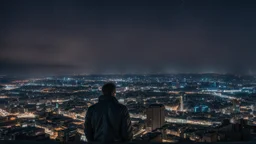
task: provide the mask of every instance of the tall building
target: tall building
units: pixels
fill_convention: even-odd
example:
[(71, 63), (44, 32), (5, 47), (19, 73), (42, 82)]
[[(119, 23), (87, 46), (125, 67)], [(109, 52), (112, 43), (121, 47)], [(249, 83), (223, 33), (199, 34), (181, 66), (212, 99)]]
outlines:
[(252, 106), (252, 111), (254, 115), (256, 112), (256, 104), (255, 102)]
[(146, 113), (147, 115), (147, 121), (146, 119), (147, 127), (147, 131), (151, 131), (156, 129), (159, 128), (160, 128), (164, 125), (165, 121), (165, 108), (163, 104), (151, 104), (147, 109)]
[(180, 111), (183, 111), (184, 110), (183, 97), (181, 94), (180, 99)]
[(180, 111), (184, 111), (184, 101), (186, 101), (186, 94), (183, 92), (181, 92), (180, 95)]
[(137, 106), (138, 110), (143, 110), (144, 108), (144, 99), (143, 101), (144, 96), (140, 93), (138, 92), (137, 96), (138, 95), (136, 98), (137, 104), (138, 108)]
[(233, 112), (235, 113), (239, 113), (240, 111), (240, 102), (238, 100), (234, 99), (233, 102)]
[(56, 105), (57, 114), (60, 114), (60, 110), (59, 105), (57, 102)]

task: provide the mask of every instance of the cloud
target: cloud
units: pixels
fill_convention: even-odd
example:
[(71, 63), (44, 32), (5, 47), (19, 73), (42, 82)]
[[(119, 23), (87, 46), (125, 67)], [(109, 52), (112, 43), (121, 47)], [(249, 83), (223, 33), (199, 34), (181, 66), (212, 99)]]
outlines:
[(0, 24), (0, 51), (0, 61), (6, 64), (1, 64), (0, 69), (3, 71), (15, 71), (23, 67), (32, 72), (39, 71), (41, 74), (43, 70), (55, 72), (62, 68), (61, 72), (89, 72), (93, 73), (116, 72), (136, 72), (140, 73), (145, 72), (199, 72), (204, 71), (245, 73), (249, 70), (256, 69), (254, 53), (256, 52), (254, 39), (256, 30), (255, 26), (256, 22), (252, 17), (256, 11), (247, 5), (237, 6), (227, 6), (216, 3), (201, 3), (205, 7), (198, 7), (197, 3), (193, 3), (186, 1), (182, 4), (178, 1), (166, 4), (160, 3), (155, 4), (133, 3), (128, 4), (118, 3), (114, 4), (110, 2), (102, 5), (92, 4), (84, 4), (82, 1), (78, 3), (65, 1), (61, 3), (39, 2), (26, 3), (21, 2), (11, 3), (5, 3), (5, 8), (0, 11), (4, 13), (2, 18), (4, 22)]

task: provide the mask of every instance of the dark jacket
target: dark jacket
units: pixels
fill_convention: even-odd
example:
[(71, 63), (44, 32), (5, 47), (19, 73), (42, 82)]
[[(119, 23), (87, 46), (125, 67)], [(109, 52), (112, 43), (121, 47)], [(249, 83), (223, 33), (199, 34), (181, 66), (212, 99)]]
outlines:
[(89, 143), (90, 142), (122, 142), (131, 141), (133, 136), (131, 122), (129, 114), (127, 107), (119, 103), (115, 97), (113, 96), (100, 96), (99, 99), (98, 103), (95, 104), (90, 107), (89, 108), (86, 115), (85, 122), (85, 135)]

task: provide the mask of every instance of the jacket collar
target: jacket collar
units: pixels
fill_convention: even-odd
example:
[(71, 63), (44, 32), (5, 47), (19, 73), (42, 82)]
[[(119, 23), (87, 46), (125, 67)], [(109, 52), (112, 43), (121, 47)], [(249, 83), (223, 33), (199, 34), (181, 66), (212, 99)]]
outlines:
[(103, 95), (101, 96), (100, 96), (98, 100), (99, 102), (108, 101), (113, 101), (118, 103), (118, 100), (113, 96)]

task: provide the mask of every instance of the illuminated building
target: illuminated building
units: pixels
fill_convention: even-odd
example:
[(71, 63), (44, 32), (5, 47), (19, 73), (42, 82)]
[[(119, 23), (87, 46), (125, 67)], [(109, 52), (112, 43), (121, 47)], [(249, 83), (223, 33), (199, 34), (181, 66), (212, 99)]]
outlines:
[(181, 92), (180, 95), (181, 95), (180, 98), (180, 111), (184, 111), (184, 101), (186, 101), (186, 96), (184, 92)]
[(56, 105), (57, 114), (60, 114), (60, 110), (59, 105), (57, 102)]
[(194, 112), (199, 112), (200, 110), (199, 106), (195, 106), (197, 107), (194, 107)]
[(208, 112), (209, 109), (208, 106), (202, 106), (202, 112)]
[(235, 113), (239, 113), (240, 111), (240, 102), (238, 100), (234, 99), (233, 102), (233, 112)]
[(194, 108), (194, 112), (208, 112), (209, 111), (209, 107), (204, 105), (199, 105), (201, 106), (195, 106)]
[(147, 125), (147, 130), (150, 131), (154, 130), (163, 126), (165, 122), (165, 115), (164, 111), (165, 109), (164, 105), (160, 104), (151, 104), (147, 109), (147, 113), (146, 111), (147, 117), (146, 121)]
[(183, 96), (180, 96), (180, 111), (183, 111), (184, 107), (183, 100)]
[(67, 129), (58, 131), (58, 135), (57, 139), (61, 141), (62, 142), (75, 141), (71, 138), (75, 138), (76, 134), (77, 136), (77, 132), (76, 128), (71, 128)]

